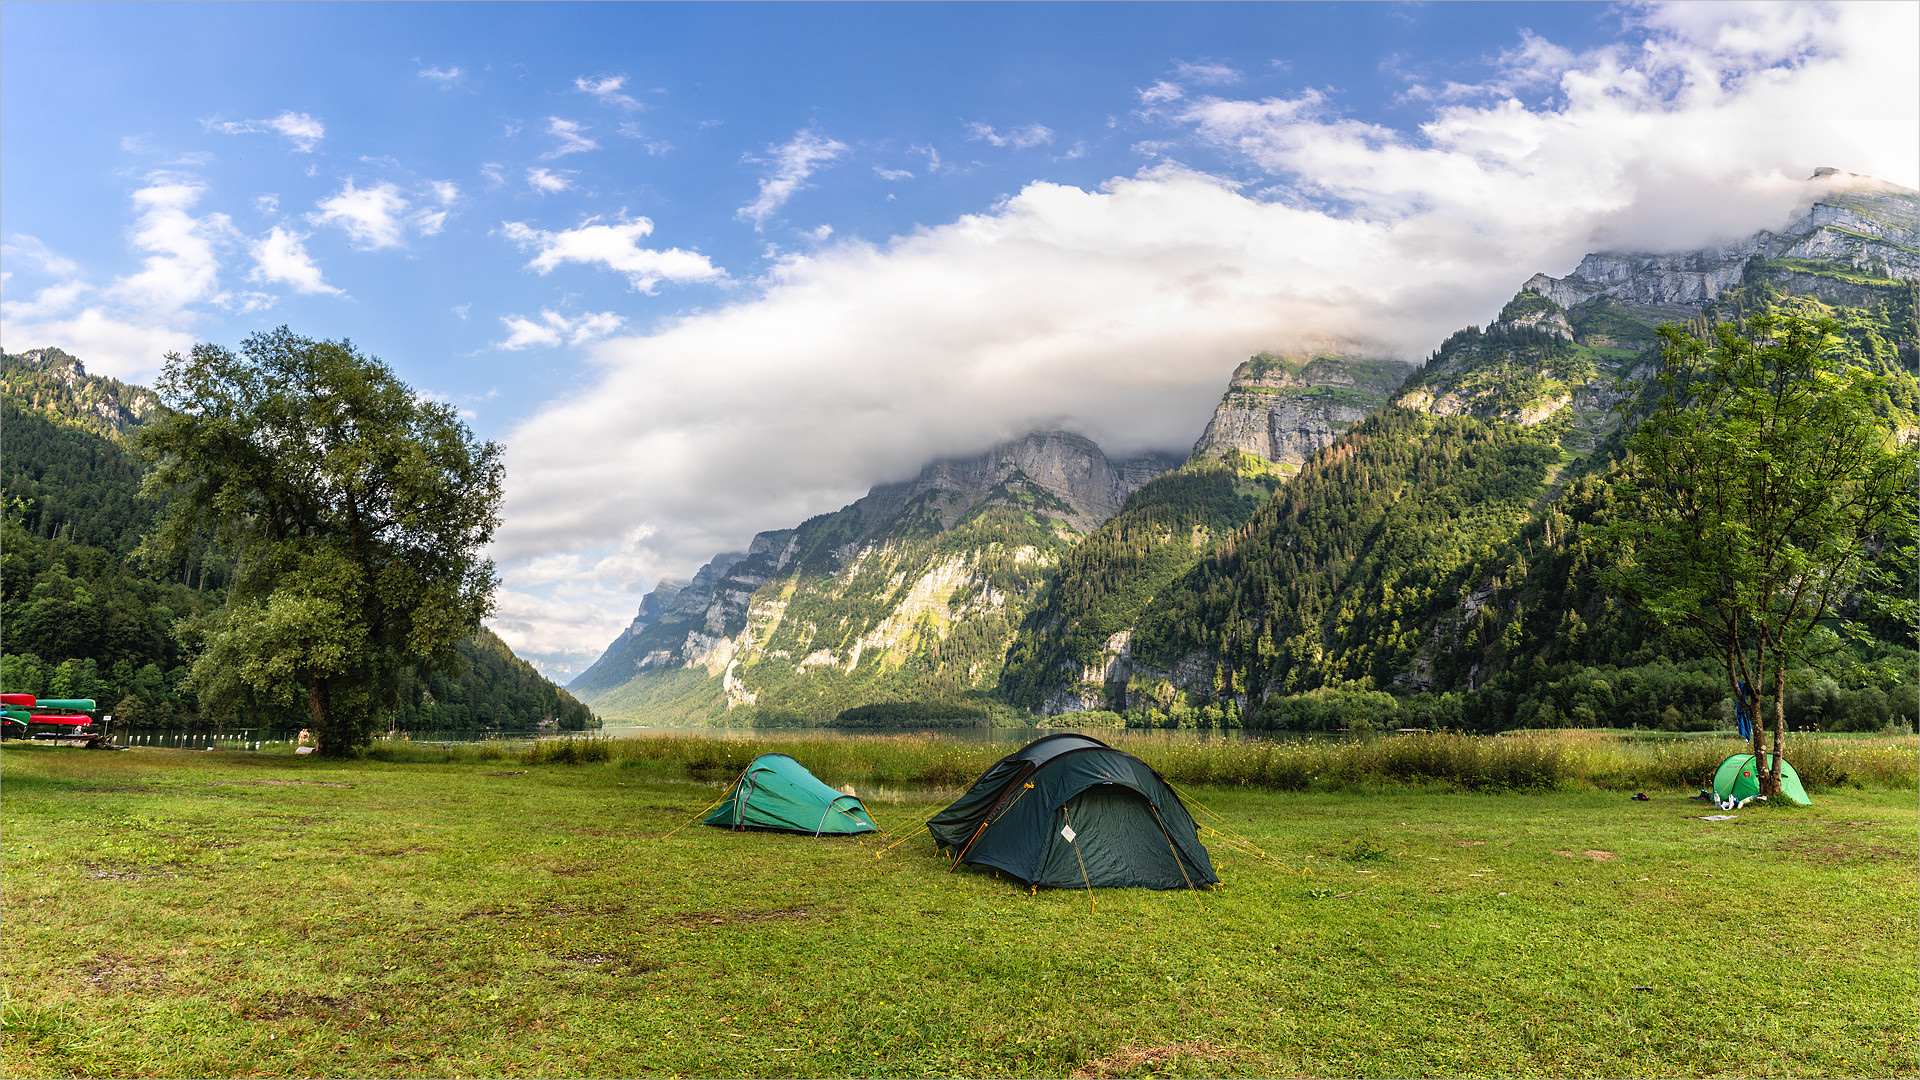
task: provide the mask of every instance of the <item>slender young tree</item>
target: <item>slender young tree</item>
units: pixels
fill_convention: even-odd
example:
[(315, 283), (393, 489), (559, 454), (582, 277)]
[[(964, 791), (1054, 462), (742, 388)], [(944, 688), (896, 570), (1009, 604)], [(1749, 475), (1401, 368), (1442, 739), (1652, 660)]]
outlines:
[(402, 670), (457, 669), (456, 643), (472, 636), (489, 610), (497, 576), (481, 552), (497, 525), (503, 471), (496, 443), (477, 443), (451, 407), (419, 397), (378, 360), (361, 354), (350, 343), (309, 340), (284, 328), (247, 337), (238, 353), (208, 343), (169, 357), (158, 387), (168, 411), (141, 431), (138, 446), (151, 467), (143, 493), (165, 500), (166, 512), (140, 550), (149, 559), (172, 562), (210, 531), (235, 561), (227, 604), (191, 628), (203, 643), (190, 677), (203, 702), (225, 712), (249, 704), (302, 708), (325, 755), (349, 754), (364, 745), (396, 699)]
[(1753, 719), (1752, 752), (1766, 763), (1762, 698), (1771, 696), (1774, 733), (1771, 764), (1762, 778), (1762, 793), (1778, 792), (1784, 739), (1786, 680), (1789, 662), (1818, 665), (1834, 657), (1860, 628), (1856, 618), (1892, 603), (1910, 624), (1914, 605), (1873, 595), (1874, 564), (1892, 547), (1911, 557), (1915, 526), (1917, 448), (1913, 436), (1885, 413), (1884, 379), (1848, 355), (1837, 323), (1768, 311), (1739, 325), (1718, 324), (1704, 340), (1671, 325), (1660, 328), (1663, 360), (1643, 416), (1630, 432), (1618, 518), (1597, 533), (1609, 557), (1604, 579), (1624, 598), (1648, 613), (1678, 642), (1722, 663), (1729, 688)]

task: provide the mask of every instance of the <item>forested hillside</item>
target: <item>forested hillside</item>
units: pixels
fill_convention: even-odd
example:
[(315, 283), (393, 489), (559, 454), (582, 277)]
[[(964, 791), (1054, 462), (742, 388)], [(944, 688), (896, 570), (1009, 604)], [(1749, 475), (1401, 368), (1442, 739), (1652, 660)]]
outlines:
[[(7, 691), (94, 699), (121, 724), (163, 727), (242, 719), (250, 723), (301, 723), (300, 710), (260, 706), (247, 718), (206, 717), (186, 680), (193, 641), (184, 621), (219, 608), (228, 576), (227, 557), (209, 544), (196, 544), (186, 560), (169, 567), (153, 567), (132, 557), (141, 537), (153, 526), (159, 507), (138, 494), (142, 468), (129, 451), (127, 438), (161, 406), (150, 390), (87, 374), (79, 360), (55, 348), (0, 356), (0, 489), (6, 506), (0, 541), (0, 683)], [(489, 630), (474, 640), (460, 646), (465, 673), (406, 681), (396, 723), (418, 730), (445, 728), (530, 729), (544, 722), (569, 731), (599, 726), (590, 710), (514, 656)]]
[(1156, 478), (1131, 495), (1119, 513), (1070, 551), (1051, 575), (1036, 607), (1023, 620), (1019, 634), (1008, 654), (999, 687), (1006, 700), (1020, 708), (1058, 712), (1074, 709), (1125, 709), (1125, 677), (1109, 686), (1109, 660), (1125, 652), (1133, 626), (1158, 594), (1255, 514), (1281, 480), (1267, 462), (1233, 449), (1221, 454), (1199, 457), (1178, 471)]

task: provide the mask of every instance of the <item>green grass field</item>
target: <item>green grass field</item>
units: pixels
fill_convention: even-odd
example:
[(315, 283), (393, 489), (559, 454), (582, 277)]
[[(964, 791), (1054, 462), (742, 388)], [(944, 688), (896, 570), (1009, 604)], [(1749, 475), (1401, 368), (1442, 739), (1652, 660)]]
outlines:
[[(499, 760), (331, 762), (283, 755), (149, 750), (106, 753), (13, 744), (0, 755), (5, 1026), (0, 1055), (6, 1076), (1221, 1075), (1889, 1076), (1916, 1072), (1915, 792), (1910, 785), (1816, 786), (1814, 808), (1747, 808), (1727, 822), (1671, 784), (1642, 804), (1578, 778), (1556, 789), (1487, 794), (1426, 784), (1284, 791), (1243, 782), (1186, 789), (1258, 849), (1207, 836), (1225, 886), (1208, 893), (1101, 890), (1027, 892), (985, 873), (949, 873), (915, 823), (952, 793), (876, 780), (876, 751), (819, 748), (812, 766), (833, 784), (850, 778), (901, 845), (681, 827), (724, 789), (687, 755), (619, 750), (587, 765)], [(985, 753), (909, 746), (893, 756)]]

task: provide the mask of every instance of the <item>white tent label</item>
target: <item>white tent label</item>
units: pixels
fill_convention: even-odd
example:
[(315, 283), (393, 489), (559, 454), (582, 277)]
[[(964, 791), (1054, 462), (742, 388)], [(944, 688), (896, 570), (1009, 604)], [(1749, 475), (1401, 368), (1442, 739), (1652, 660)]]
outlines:
[(1060, 835), (1070, 843), (1076, 839), (1077, 834), (1070, 824), (1062, 828)]

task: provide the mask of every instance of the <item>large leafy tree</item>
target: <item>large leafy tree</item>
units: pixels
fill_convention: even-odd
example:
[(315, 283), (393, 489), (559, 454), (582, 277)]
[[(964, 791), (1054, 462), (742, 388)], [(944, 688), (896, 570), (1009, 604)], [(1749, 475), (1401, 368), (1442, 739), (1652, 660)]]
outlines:
[(1723, 665), (1730, 689), (1753, 718), (1752, 751), (1765, 752), (1761, 700), (1772, 697), (1773, 763), (1762, 781), (1764, 793), (1778, 791), (1789, 663), (1820, 666), (1842, 655), (1848, 637), (1861, 631), (1861, 617), (1895, 606), (1902, 621), (1912, 622), (1912, 603), (1874, 589), (1878, 565), (1895, 552), (1910, 559), (1915, 527), (1917, 447), (1890, 412), (1886, 380), (1851, 357), (1834, 321), (1768, 311), (1737, 325), (1720, 323), (1703, 339), (1672, 326), (1660, 328), (1663, 361), (1629, 439), (1619, 517), (1600, 531), (1599, 541), (1609, 548), (1608, 584), (1648, 613), (1676, 640)]
[(204, 643), (191, 672), (202, 702), (218, 710), (272, 707), (304, 711), (324, 754), (349, 754), (367, 741), (380, 718), (396, 704), (402, 671), (458, 668), (457, 643), (472, 637), (490, 607), (496, 576), (481, 552), (497, 525), (503, 473), (498, 444), (477, 443), (451, 407), (419, 397), (380, 362), (349, 344), (303, 338), (284, 328), (246, 338), (238, 353), (208, 343), (169, 357), (158, 387), (168, 411), (141, 431), (138, 445), (152, 466), (143, 491), (165, 501), (166, 512), (142, 548), (149, 557), (169, 561), (209, 532), (233, 555), (236, 569), (226, 605), (191, 628)]

